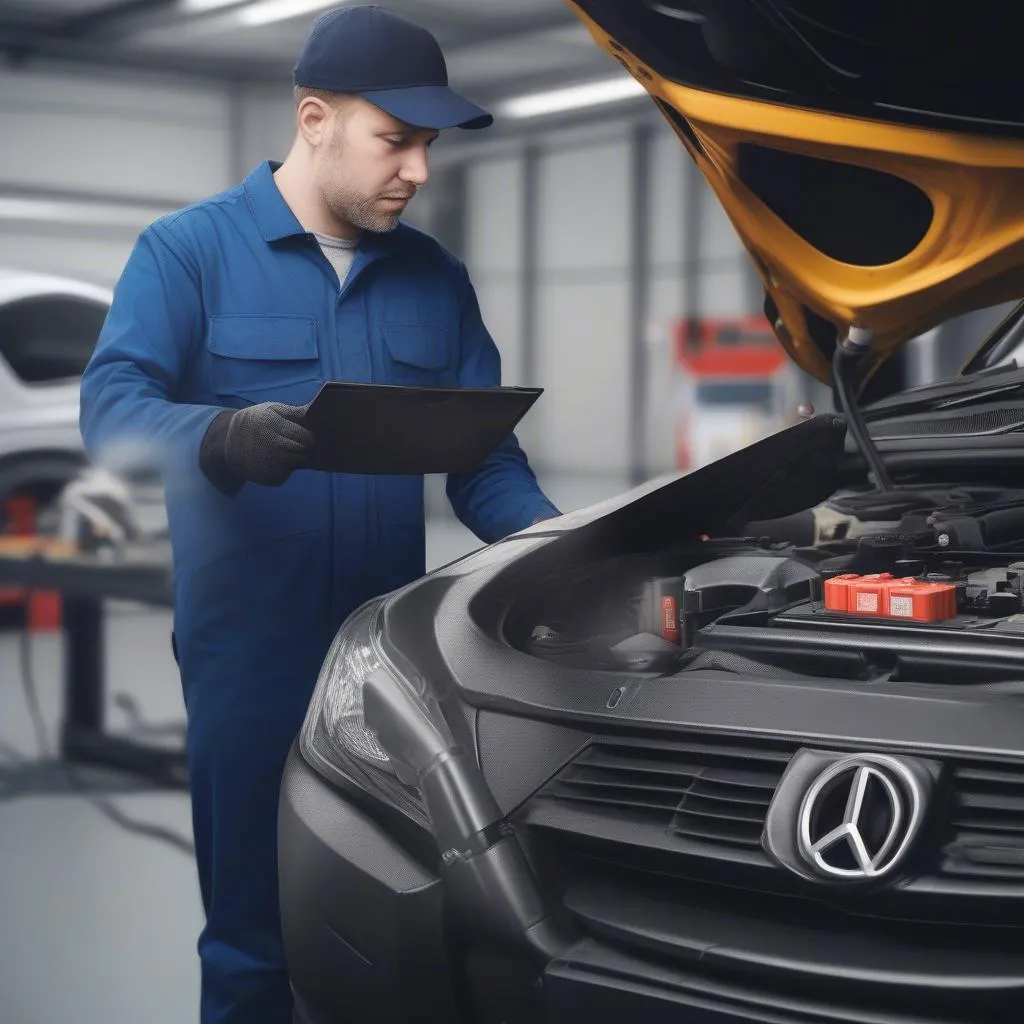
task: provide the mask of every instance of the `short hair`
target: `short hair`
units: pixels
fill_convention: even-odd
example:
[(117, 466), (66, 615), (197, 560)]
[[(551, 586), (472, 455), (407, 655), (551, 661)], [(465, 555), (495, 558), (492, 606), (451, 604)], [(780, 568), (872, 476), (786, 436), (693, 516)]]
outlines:
[(295, 106), (297, 107), (307, 98), (316, 98), (333, 107), (339, 106), (345, 101), (351, 98), (352, 94), (330, 91), (306, 86), (296, 85), (293, 90)]

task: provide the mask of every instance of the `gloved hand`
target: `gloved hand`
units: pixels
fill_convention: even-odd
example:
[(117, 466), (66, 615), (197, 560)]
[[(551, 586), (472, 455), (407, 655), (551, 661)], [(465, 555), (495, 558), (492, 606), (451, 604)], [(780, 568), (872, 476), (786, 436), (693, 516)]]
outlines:
[(220, 490), (230, 493), (236, 491), (247, 481), (268, 486), (281, 486), (293, 472), (308, 465), (314, 442), (313, 434), (303, 425), (306, 407), (269, 402), (237, 410), (226, 410), (215, 418), (203, 440), (200, 462), (205, 473)]

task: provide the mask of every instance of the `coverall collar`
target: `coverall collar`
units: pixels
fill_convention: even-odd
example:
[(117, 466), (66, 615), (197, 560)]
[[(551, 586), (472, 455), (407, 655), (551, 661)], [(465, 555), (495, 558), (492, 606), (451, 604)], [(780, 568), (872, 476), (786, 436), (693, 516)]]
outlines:
[[(280, 161), (267, 160), (259, 164), (245, 179), (244, 186), (247, 202), (263, 238), (268, 244), (294, 237), (305, 237), (310, 234), (299, 222), (281, 194), (272, 175), (281, 165)], [(366, 262), (391, 252), (395, 243), (391, 240), (398, 232), (382, 233), (363, 231), (360, 240), (360, 262)]]

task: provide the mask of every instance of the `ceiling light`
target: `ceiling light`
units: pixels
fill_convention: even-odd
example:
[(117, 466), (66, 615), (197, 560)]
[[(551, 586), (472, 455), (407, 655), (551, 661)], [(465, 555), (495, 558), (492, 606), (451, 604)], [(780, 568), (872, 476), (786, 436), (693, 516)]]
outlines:
[(249, 26), (260, 26), (296, 17), (328, 7), (338, 5), (338, 0), (259, 0), (240, 9), (237, 13), (238, 20)]
[(240, 0), (181, 0), (181, 5), (184, 10), (190, 12), (206, 12), (237, 4)]
[(102, 227), (119, 227), (138, 228), (147, 224), (168, 211), (160, 208), (85, 200), (43, 199), (33, 197), (7, 196), (0, 195), (0, 221), (44, 222)]
[(662, 3), (657, 0), (648, 0), (647, 6), (656, 12), (672, 18), (697, 24), (702, 24), (705, 20), (704, 15), (692, 9), (688, 6), (672, 6), (672, 2)]
[(597, 81), (508, 99), (498, 105), (498, 112), (512, 118), (527, 118), (629, 99), (646, 94), (643, 86), (631, 77), (617, 77), (613, 79)]

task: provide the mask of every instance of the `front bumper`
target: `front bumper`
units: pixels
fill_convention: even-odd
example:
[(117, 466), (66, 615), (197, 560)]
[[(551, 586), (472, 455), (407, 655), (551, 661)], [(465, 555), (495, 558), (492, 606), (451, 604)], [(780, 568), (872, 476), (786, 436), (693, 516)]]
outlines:
[(483, 889), (479, 907), (453, 897), (453, 880), (412, 854), (352, 796), (323, 781), (293, 748), (285, 770), (280, 807), (280, 883), (286, 953), (302, 1024), (337, 1024), (349, 1020), (478, 1024), (641, 1020), (709, 1024), (972, 1024), (1009, 1019), (998, 1007), (1016, 1005), (1024, 991), (1024, 968), (1015, 961), (1014, 936), (1003, 953), (933, 948), (926, 957), (893, 935), (872, 940), (819, 927), (824, 921), (765, 919), (754, 907), (709, 893), (688, 899), (686, 880), (648, 876), (642, 884), (604, 863), (592, 871), (581, 854), (567, 884), (559, 884), (557, 897), (579, 930), (560, 945), (549, 943), (546, 954), (503, 942), (484, 922), (494, 911)]
[(330, 1024), (350, 1020), (400, 1021), (459, 1020), (444, 932), (441, 880), (424, 867), (354, 803), (319, 777), (301, 757), (295, 745), (290, 753), (284, 773), (279, 808), (279, 877), (283, 931), (290, 975), (302, 1024)]

